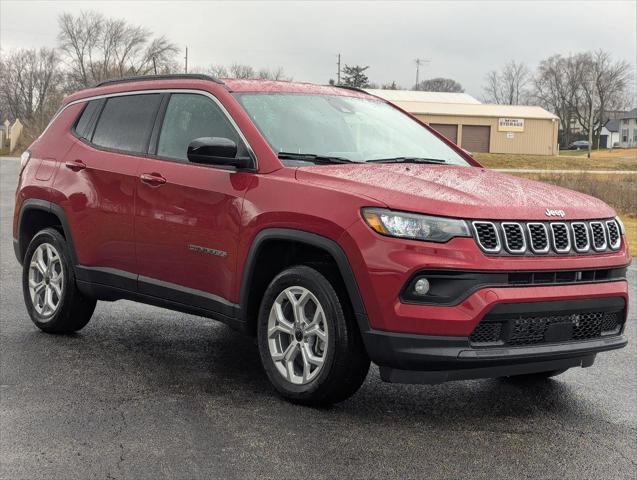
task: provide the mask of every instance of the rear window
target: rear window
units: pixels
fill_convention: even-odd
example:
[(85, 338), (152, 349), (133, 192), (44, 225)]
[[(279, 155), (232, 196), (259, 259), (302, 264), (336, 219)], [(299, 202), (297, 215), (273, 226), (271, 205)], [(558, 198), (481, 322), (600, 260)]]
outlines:
[(85, 139), (89, 137), (91, 121), (96, 111), (101, 104), (101, 100), (94, 100), (87, 103), (80, 116), (76, 124), (75, 129), (76, 134), (80, 137)]
[(109, 98), (106, 103), (98, 121), (93, 136), (92, 143), (98, 146), (134, 153), (146, 153), (150, 136), (161, 99), (161, 94), (145, 94), (143, 95), (134, 95)]

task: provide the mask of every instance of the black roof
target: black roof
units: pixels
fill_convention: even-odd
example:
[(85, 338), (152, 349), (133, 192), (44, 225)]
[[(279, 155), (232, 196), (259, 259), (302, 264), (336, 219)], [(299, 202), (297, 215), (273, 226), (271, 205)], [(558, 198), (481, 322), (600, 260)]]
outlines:
[(617, 119), (609, 119), (605, 125), (604, 125), (607, 130), (611, 132), (618, 132), (619, 130), (619, 120)]

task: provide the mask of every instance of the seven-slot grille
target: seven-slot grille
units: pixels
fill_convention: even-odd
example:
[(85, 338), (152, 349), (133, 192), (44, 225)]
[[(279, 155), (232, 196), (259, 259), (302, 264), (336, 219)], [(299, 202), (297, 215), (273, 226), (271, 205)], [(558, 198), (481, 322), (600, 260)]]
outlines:
[(476, 221), (472, 222), (476, 239), (481, 249), (489, 254), (516, 254), (520, 255), (537, 254), (554, 254), (563, 255), (568, 254), (599, 253), (619, 250), (621, 243), (621, 235), (619, 226), (615, 218), (610, 220), (565, 222), (561, 221), (545, 222), (504, 222)]

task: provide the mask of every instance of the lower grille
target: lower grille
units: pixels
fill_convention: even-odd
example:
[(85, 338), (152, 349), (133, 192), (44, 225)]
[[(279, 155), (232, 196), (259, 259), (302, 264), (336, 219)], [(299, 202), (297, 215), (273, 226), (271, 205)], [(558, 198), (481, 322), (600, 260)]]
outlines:
[(553, 315), (549, 314), (521, 316), (517, 318), (491, 320), (487, 318), (478, 325), (470, 336), (470, 341), (473, 346), (506, 345), (515, 346), (530, 345), (592, 339), (603, 336), (620, 334), (622, 328), (624, 315), (623, 311), (614, 311), (612, 312), (585, 312)]

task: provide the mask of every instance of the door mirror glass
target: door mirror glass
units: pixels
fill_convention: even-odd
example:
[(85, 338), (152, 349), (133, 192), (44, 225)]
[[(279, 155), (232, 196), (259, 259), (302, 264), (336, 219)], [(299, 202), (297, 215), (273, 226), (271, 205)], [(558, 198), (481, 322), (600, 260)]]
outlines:
[(233, 140), (222, 137), (201, 137), (190, 142), (187, 149), (187, 157), (190, 162), (203, 164), (229, 166), (239, 168), (244, 168), (248, 167), (251, 161), (249, 157), (237, 157), (238, 146)]

